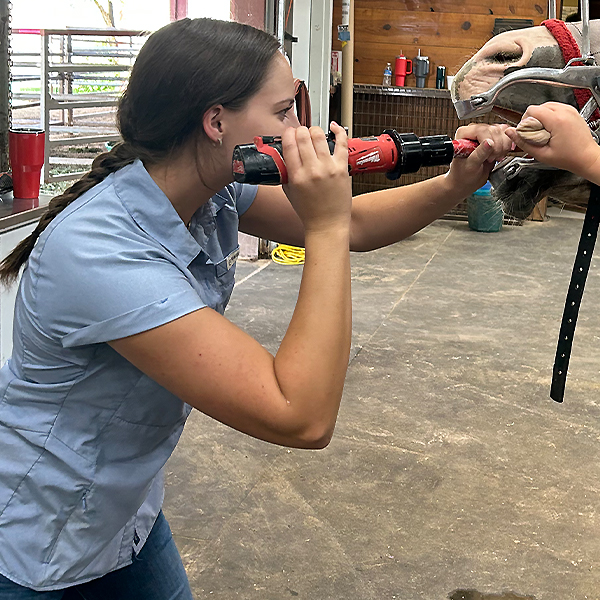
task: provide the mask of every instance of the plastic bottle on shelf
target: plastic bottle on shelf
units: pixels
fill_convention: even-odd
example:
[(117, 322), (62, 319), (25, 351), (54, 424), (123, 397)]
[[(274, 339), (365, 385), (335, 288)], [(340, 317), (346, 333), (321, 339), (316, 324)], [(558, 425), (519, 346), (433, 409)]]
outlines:
[(388, 62), (384, 71), (383, 77), (383, 81), (382, 85), (385, 86), (391, 86), (392, 84), (392, 72), (391, 63)]

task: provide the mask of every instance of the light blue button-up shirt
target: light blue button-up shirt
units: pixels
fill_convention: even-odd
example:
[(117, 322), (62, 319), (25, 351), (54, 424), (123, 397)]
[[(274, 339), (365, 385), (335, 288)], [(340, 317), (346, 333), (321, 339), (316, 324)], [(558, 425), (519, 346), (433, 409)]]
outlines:
[(15, 308), (12, 357), (0, 371), (0, 573), (13, 581), (39, 591), (58, 589), (93, 579), (131, 563), (133, 553), (143, 546), (163, 502), (161, 470), (180, 437), (190, 407), (134, 367), (105, 342), (148, 330), (206, 306), (223, 313), (233, 288), (239, 216), (250, 206), (257, 188), (232, 183), (197, 211), (188, 230), (165, 195), (152, 180), (139, 160), (106, 178), (62, 211), (42, 233), (31, 255), (21, 281)]

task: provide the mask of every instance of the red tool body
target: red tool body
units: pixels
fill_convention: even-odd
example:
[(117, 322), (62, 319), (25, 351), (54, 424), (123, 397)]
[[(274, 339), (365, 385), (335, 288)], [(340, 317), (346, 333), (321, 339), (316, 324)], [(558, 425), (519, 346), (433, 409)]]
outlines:
[[(382, 135), (348, 139), (348, 167), (350, 176), (362, 173), (385, 173), (388, 178), (393, 180), (406, 173), (413, 173), (426, 166), (448, 165), (456, 157), (467, 158), (479, 144), (471, 140), (452, 140), (449, 136), (443, 135), (419, 137), (412, 133), (399, 134), (394, 130), (386, 130)], [(236, 146), (233, 157), (233, 172), (235, 180), (242, 183), (278, 185), (287, 182), (287, 171), (283, 157), (281, 138), (269, 137), (256, 137), (253, 144)], [(331, 133), (328, 137), (328, 143), (332, 154), (335, 147), (334, 137)]]

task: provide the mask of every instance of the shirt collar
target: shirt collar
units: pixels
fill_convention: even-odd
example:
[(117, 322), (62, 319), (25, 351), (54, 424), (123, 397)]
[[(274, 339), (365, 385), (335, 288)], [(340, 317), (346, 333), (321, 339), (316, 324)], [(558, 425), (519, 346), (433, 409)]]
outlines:
[(174, 255), (183, 260), (189, 265), (204, 249), (190, 233), (170, 201), (150, 176), (139, 159), (115, 173), (115, 192), (128, 212), (139, 227), (156, 240)]

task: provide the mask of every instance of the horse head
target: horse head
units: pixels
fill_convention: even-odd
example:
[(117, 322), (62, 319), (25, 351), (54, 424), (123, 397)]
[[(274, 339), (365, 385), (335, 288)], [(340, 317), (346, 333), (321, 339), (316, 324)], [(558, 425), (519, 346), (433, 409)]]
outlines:
[[(487, 91), (504, 77), (520, 69), (535, 67), (562, 69), (565, 65), (564, 54), (557, 40), (547, 27), (541, 26), (504, 32), (489, 40), (458, 72), (452, 84), (451, 95), (454, 102), (467, 100), (473, 96)], [(569, 172), (528, 167), (523, 169), (513, 178), (495, 182), (494, 196), (503, 203), (506, 212), (520, 218), (526, 217), (540, 199), (549, 193), (558, 200), (567, 204), (583, 204), (589, 196), (589, 183)], [(523, 82), (514, 84), (502, 91), (496, 99), (493, 111), (509, 123), (517, 124), (528, 106), (541, 104), (550, 101), (565, 103), (578, 108), (578, 102), (573, 89), (544, 84)], [(600, 21), (591, 21), (590, 34), (592, 53), (600, 48)], [(566, 23), (566, 27), (581, 49), (581, 23)]]

